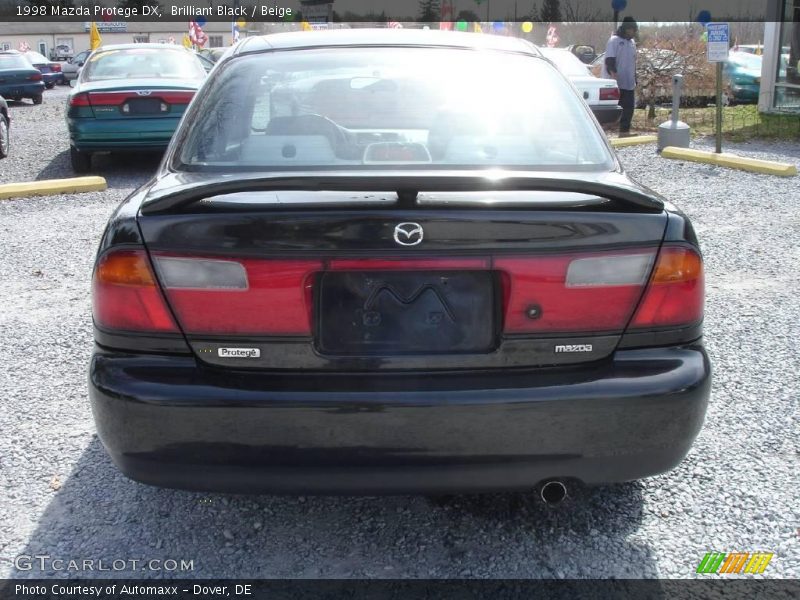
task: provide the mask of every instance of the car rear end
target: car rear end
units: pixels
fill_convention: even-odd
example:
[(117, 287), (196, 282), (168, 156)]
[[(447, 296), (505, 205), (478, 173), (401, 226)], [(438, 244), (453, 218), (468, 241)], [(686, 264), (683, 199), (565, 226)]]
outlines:
[(762, 68), (762, 56), (743, 52), (731, 52), (725, 67), (725, 73), (727, 81), (727, 86), (734, 101), (746, 103), (758, 101)]
[(27, 62), (20, 53), (0, 53), (0, 94), (8, 99), (37, 98), (41, 97), (44, 89), (44, 85), (42, 73)]
[(87, 92), (85, 85), (80, 92), (70, 95), (67, 116), (70, 126), (70, 139), (73, 146), (84, 151), (162, 149), (167, 146), (183, 113), (195, 94), (196, 88), (192, 85), (178, 82), (165, 88), (162, 81), (150, 80), (139, 80), (111, 86), (93, 86)]
[(65, 82), (61, 64), (55, 61), (51, 61), (41, 54), (36, 52), (24, 52), (24, 56), (32, 66), (38, 70), (42, 75), (42, 80), (48, 89)]
[[(161, 176), (120, 205), (104, 234), (94, 271), (93, 306), (96, 345), (90, 368), (90, 396), (100, 438), (117, 465), (132, 479), (169, 487), (250, 492), (383, 493), (530, 489), (545, 480), (574, 478), (590, 484), (635, 479), (670, 469), (686, 454), (702, 423), (709, 391), (709, 364), (701, 342), (703, 303), (702, 259), (691, 226), (683, 215), (625, 177), (583, 105), (546, 62), (521, 54), (421, 47), (384, 49), (372, 47), (324, 50), (290, 50), (227, 59), (193, 106), (165, 160)], [(476, 92), (463, 70), (508, 82), (505, 71), (528, 67), (539, 73), (551, 93), (541, 100), (540, 83), (490, 86), (481, 99), (515, 117), (513, 134), (475, 99), (474, 113), (421, 110), (437, 104), (430, 83), (460, 98)], [(281, 120), (285, 99), (295, 101), (314, 118)], [(426, 80), (413, 96), (399, 72), (405, 68)], [(346, 99), (317, 120), (332, 91), (348, 90)], [(332, 157), (320, 151), (325, 129), (340, 143)], [(533, 122), (523, 122), (533, 97), (542, 110)], [(394, 95), (416, 99), (380, 113)], [(424, 121), (427, 142), (412, 142)], [(535, 141), (538, 159), (517, 137)], [(431, 151), (425, 163), (416, 143)]]
[(80, 74), (77, 85), (69, 96), (67, 115), (71, 146), (78, 151), (89, 153), (96, 151), (163, 149), (167, 146), (185, 110), (205, 76), (202, 67), (193, 55), (182, 48), (124, 47), (108, 47), (92, 54)]
[(575, 54), (565, 49), (542, 48), (541, 52), (558, 67), (561, 72), (567, 77), (590, 108), (601, 125), (612, 125), (617, 123), (621, 116), (622, 109), (619, 105), (620, 94), (618, 86), (615, 80), (602, 78), (594, 75), (590, 67), (582, 62)]

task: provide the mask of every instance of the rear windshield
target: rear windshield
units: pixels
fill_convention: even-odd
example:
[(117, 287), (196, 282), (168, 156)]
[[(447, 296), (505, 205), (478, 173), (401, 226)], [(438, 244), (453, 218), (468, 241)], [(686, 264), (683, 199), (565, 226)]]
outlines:
[(323, 50), (291, 50), (233, 58), (217, 75), (182, 128), (188, 131), (177, 151), (177, 168), (196, 171), (255, 170), (282, 170), (294, 168), (424, 168), (494, 166), (539, 169), (601, 169), (614, 164), (606, 145), (583, 104), (557, 70), (540, 58), (499, 52), (424, 48), (327, 48)]
[(93, 54), (82, 71), (81, 78), (82, 82), (93, 81), (122, 80), (136, 78), (192, 79), (200, 79), (205, 77), (205, 71), (200, 63), (193, 55), (181, 50), (175, 50), (150, 48), (110, 50)]
[(567, 50), (542, 48), (541, 50), (544, 56), (553, 62), (559, 69), (563, 73), (568, 76), (589, 76), (590, 74), (586, 64), (573, 54)]
[(749, 69), (760, 70), (762, 65), (762, 59), (759, 55), (738, 52), (740, 53), (731, 53), (729, 60), (731, 63), (742, 66)]
[(24, 54), (24, 57), (32, 64), (36, 64), (49, 63), (50, 61), (43, 55), (39, 53), (30, 51)]
[(31, 68), (31, 64), (24, 59), (21, 55), (10, 54), (4, 55), (0, 54), (0, 70), (8, 69)]

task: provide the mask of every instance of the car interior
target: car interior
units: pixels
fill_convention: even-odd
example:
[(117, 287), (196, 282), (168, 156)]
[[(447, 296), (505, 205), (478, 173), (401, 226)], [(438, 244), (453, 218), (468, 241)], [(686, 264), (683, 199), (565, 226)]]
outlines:
[(478, 107), (472, 102), (454, 102), (443, 91), (443, 87), (413, 76), (387, 77), (357, 75), (309, 79), (289, 79), (267, 75), (255, 82), (231, 82), (245, 87), (240, 94), (227, 89), (227, 101), (212, 103), (217, 114), (207, 116), (197, 136), (196, 152), (187, 162), (258, 167), (356, 165), (535, 165), (562, 164), (577, 165), (603, 162), (603, 157), (587, 143), (571, 143), (583, 138), (580, 126), (568, 119), (569, 111), (546, 98), (540, 99), (537, 113), (532, 116), (527, 107), (512, 105), (500, 113)]

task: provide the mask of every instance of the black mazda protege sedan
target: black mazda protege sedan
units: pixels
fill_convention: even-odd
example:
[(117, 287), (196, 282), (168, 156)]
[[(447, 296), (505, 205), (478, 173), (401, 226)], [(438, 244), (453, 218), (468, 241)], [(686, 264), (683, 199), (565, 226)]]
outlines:
[(93, 311), (96, 344), (90, 367), (90, 394), (99, 436), (116, 464), (130, 478), (159, 486), (239, 492), (386, 493), (545, 489), (549, 499), (559, 499), (567, 482), (610, 483), (646, 477), (673, 468), (686, 455), (703, 422), (710, 386), (710, 365), (701, 341), (704, 293), (702, 259), (691, 223), (675, 207), (626, 176), (588, 107), (554, 65), (524, 41), (487, 35), (405, 30), (349, 30), (282, 34), (244, 40), (222, 58), (183, 117), (156, 177), (124, 201), (109, 221), (99, 249), (93, 276)]

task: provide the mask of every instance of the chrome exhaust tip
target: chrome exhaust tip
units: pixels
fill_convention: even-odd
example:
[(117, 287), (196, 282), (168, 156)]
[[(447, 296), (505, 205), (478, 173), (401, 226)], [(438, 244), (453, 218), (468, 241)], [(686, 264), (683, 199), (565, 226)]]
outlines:
[(540, 493), (541, 498), (547, 505), (552, 506), (560, 504), (567, 497), (567, 488), (561, 481), (554, 480), (546, 482), (541, 488)]

